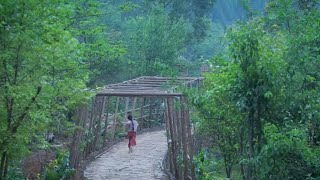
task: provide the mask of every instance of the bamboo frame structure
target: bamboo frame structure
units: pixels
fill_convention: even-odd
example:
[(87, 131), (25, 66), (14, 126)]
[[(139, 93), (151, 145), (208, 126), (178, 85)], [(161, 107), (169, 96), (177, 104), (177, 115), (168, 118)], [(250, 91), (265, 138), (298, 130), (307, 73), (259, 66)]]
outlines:
[[(70, 166), (77, 169), (81, 159), (85, 159), (91, 154), (102, 149), (112, 142), (116, 141), (116, 133), (118, 129), (125, 130), (118, 125), (126, 118), (127, 112), (131, 112), (139, 123), (141, 129), (150, 128), (163, 123), (153, 123), (157, 120), (160, 121), (160, 114), (164, 112), (164, 122), (166, 126), (168, 149), (168, 168), (172, 174), (177, 179), (195, 179), (194, 165), (192, 161), (193, 159), (193, 141), (191, 131), (191, 124), (187, 98), (179, 91), (179, 87), (190, 88), (197, 87), (202, 81), (203, 77), (163, 77), (145, 76), (116, 84), (107, 85), (97, 93), (91, 104), (79, 108), (76, 114), (76, 126), (78, 126), (74, 134), (70, 149)], [(81, 144), (86, 144), (82, 153), (79, 148)], [(107, 138), (107, 134), (112, 137)]]
[(105, 86), (103, 90), (97, 93), (97, 96), (109, 96), (140, 97), (168, 97), (183, 96), (182, 92), (175, 92), (179, 86), (184, 86), (186, 87), (195, 85), (200, 83), (203, 79), (202, 77), (175, 77), (177, 78), (164, 77), (144, 76), (135, 79), (116, 84), (110, 84), (112, 85)]

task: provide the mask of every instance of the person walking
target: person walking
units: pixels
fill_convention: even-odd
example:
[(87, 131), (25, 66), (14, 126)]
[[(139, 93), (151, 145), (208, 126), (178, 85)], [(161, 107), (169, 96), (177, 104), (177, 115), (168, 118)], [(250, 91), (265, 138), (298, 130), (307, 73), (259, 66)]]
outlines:
[(139, 125), (137, 121), (134, 119), (133, 118), (131, 114), (129, 114), (127, 118), (128, 118), (128, 121), (125, 123), (127, 127), (127, 133), (129, 141), (128, 143), (129, 153), (132, 153), (133, 151), (133, 146), (137, 145), (136, 144), (136, 134), (138, 125)]

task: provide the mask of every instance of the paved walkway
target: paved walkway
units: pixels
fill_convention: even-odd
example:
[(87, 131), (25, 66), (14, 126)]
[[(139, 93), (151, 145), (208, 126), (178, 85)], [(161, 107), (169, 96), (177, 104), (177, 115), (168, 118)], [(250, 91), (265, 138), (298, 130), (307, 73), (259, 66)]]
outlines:
[(166, 138), (165, 131), (161, 130), (163, 131), (159, 131), (144, 133), (137, 136), (137, 146), (133, 148), (134, 152), (130, 154), (128, 154), (127, 140), (119, 143), (115, 145), (108, 151), (100, 156), (94, 161), (88, 165), (85, 171), (85, 175), (86, 179), (91, 180), (158, 180), (167, 180), (166, 175), (162, 172), (161, 168), (161, 164), (167, 150), (167, 142)]

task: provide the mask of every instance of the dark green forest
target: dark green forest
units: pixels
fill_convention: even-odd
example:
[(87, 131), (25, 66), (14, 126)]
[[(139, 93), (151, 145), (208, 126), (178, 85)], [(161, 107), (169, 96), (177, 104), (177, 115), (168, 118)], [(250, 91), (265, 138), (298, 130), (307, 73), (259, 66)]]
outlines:
[[(77, 128), (73, 112), (91, 99), (100, 88), (108, 84), (119, 82), (143, 76), (205, 76), (203, 84), (198, 90), (185, 90), (191, 105), (192, 122), (197, 150), (194, 159), (196, 177), (200, 180), (229, 179), (259, 180), (272, 179), (320, 179), (320, 0), (130, 0), (0, 0), (0, 180), (13, 179), (27, 179), (24, 175), (26, 158), (39, 151), (53, 149), (53, 144), (48, 142), (48, 134), (55, 133), (62, 143), (68, 141)], [(74, 169), (70, 168), (68, 163), (68, 148), (59, 150), (55, 161), (37, 172), (37, 179), (70, 179)], [(200, 66), (207, 66), (210, 70), (205, 73), (200, 72)]]

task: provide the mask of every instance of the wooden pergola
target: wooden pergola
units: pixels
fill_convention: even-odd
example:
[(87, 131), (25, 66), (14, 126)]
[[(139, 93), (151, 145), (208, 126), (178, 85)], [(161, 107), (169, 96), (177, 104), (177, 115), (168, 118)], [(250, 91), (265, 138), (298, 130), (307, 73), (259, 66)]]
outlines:
[(154, 97), (158, 96), (167, 97), (181, 96), (184, 95), (180, 92), (176, 92), (177, 88), (180, 86), (190, 87), (194, 87), (204, 79), (201, 77), (177, 77), (173, 78), (167, 77), (145, 76), (134, 79), (117, 84), (113, 84), (103, 87), (105, 88), (101, 92), (97, 93), (97, 96), (123, 96), (130, 97), (135, 96)]
[[(107, 143), (107, 133), (111, 134), (111, 140), (114, 141), (118, 121), (122, 119), (125, 120), (128, 112), (139, 114), (135, 119), (142, 125), (142, 128), (149, 128), (153, 125), (144, 125), (148, 119), (155, 119), (152, 114), (154, 110), (157, 114), (164, 114), (164, 121), (166, 125), (167, 140), (168, 144), (167, 168), (176, 179), (195, 179), (195, 174), (193, 161), (193, 140), (191, 132), (191, 124), (187, 98), (178, 90), (185, 88), (196, 88), (202, 81), (203, 77), (168, 77), (145, 76), (130, 80), (120, 83), (107, 85), (97, 93), (91, 105), (85, 106), (79, 109), (78, 114), (79, 119), (77, 123), (83, 128), (75, 132), (73, 143), (71, 151), (70, 166), (76, 169), (80, 160), (87, 157), (95, 151), (103, 149)], [(92, 139), (85, 147), (83, 157), (76, 151), (82, 141), (86, 142), (85, 138)], [(114, 111), (110, 112), (110, 102), (115, 102)], [(119, 106), (121, 99), (126, 101), (124, 106)], [(111, 101), (111, 97), (116, 97), (116, 101)], [(182, 165), (180, 162), (179, 157), (182, 157)], [(84, 131), (88, 134), (86, 138), (84, 135)], [(100, 136), (102, 131), (103, 137)], [(124, 108), (122, 111), (118, 109)], [(147, 107), (149, 111), (146, 113)]]

